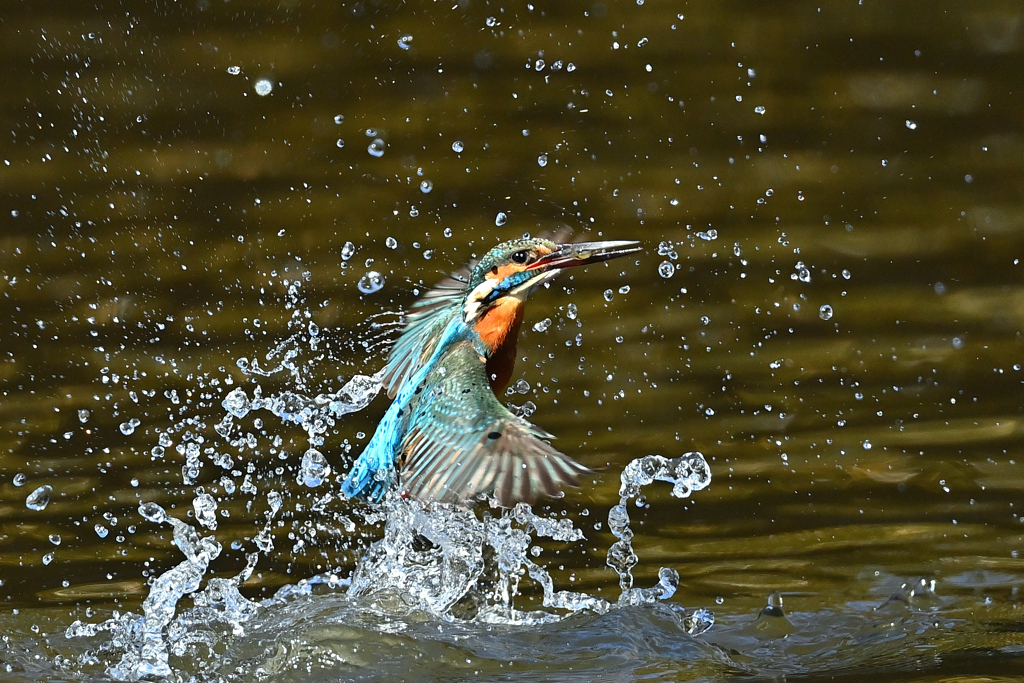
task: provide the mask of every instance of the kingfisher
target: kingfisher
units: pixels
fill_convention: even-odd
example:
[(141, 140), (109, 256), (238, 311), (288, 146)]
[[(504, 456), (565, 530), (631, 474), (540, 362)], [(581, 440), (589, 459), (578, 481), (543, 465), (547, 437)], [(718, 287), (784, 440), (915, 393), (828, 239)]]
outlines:
[(560, 244), (547, 239), (526, 237), (498, 244), (474, 264), (442, 281), (413, 304), (383, 372), (383, 384), (393, 401), (361, 455), (357, 458), (341, 487), (347, 496), (376, 502), (397, 485), (411, 498), (457, 504), (489, 494), (503, 507), (534, 502), (540, 495), (557, 496), (565, 485), (578, 486), (578, 477), (591, 471), (549, 445), (552, 435), (509, 411), (499, 399), (512, 378), (518, 336), (528, 295), (569, 267), (582, 266), (634, 253), (641, 249), (636, 241), (603, 241)]

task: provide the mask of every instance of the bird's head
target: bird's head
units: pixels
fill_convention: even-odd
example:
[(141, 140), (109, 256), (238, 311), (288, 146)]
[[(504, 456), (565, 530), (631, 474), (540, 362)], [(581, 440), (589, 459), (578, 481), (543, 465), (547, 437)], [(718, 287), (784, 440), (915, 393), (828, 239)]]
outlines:
[(541, 238), (522, 238), (497, 245), (481, 258), (470, 275), (463, 311), (465, 321), (470, 324), (480, 320), (493, 308), (511, 306), (518, 308), (535, 288), (554, 278), (565, 268), (590, 264), (637, 252), (640, 248), (635, 241), (607, 241), (560, 244)]

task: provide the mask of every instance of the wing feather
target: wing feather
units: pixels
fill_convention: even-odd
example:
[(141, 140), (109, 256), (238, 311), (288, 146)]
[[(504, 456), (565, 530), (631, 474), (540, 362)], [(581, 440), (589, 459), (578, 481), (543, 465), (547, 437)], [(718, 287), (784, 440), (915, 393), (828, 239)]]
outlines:
[(401, 475), (402, 485), (412, 497), (456, 503), (482, 493), (493, 493), (500, 505), (510, 506), (520, 501), (532, 503), (541, 495), (556, 496), (567, 485), (578, 486), (578, 477), (589, 470), (554, 448), (546, 441), (551, 435), (509, 412), (494, 396), (487, 381), (485, 368), (470, 343), (459, 343), (439, 365), (438, 374), (426, 382), (430, 388), (414, 399), (410, 431), (401, 446), (405, 463)]

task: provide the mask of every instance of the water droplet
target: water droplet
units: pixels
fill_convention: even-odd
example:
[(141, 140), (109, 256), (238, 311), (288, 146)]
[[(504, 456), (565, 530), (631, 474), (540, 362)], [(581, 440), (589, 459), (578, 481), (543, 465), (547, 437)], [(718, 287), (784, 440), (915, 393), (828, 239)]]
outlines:
[(423, 179), (420, 184), (420, 189), (422, 193), (429, 193), (433, 188), (433, 182), (427, 179)]
[(660, 255), (665, 256), (669, 254), (673, 249), (674, 244), (670, 241), (660, 241), (657, 252)]
[(208, 493), (200, 493), (193, 501), (193, 506), (195, 513), (195, 517), (199, 524), (211, 530), (216, 530), (218, 525), (216, 517), (217, 503), (213, 497)]
[(833, 310), (831, 306), (827, 304), (825, 304), (819, 307), (819, 316), (821, 319), (826, 321), (832, 318), (833, 314)]
[(371, 294), (377, 292), (383, 287), (385, 279), (383, 275), (376, 271), (367, 271), (360, 279), (357, 285), (358, 290), (364, 294)]
[(105, 538), (109, 533), (109, 531), (104, 525), (96, 523), (94, 527), (95, 532), (100, 539)]
[(500, 227), (506, 224), (507, 220), (507, 214), (504, 212), (499, 212), (496, 216), (495, 221), (495, 225)]
[(345, 119), (344, 115), (339, 114), (334, 117), (334, 123), (338, 125), (342, 124), (343, 123)]
[(262, 78), (255, 81), (254, 87), (256, 94), (260, 96), (264, 96), (268, 95), (272, 92), (273, 86), (272, 82), (266, 78)]
[(62, 540), (60, 534), (50, 534), (48, 538), (51, 543), (56, 546), (60, 545)]
[(347, 241), (343, 246), (341, 252), (341, 259), (344, 261), (348, 261), (354, 254), (356, 250), (355, 245), (351, 241)]
[(308, 487), (312, 488), (320, 486), (331, 474), (331, 468), (327, 460), (323, 454), (316, 449), (310, 448), (303, 456), (300, 469), (297, 478), (298, 483), (302, 484)]
[(242, 418), (246, 416), (252, 407), (244, 390), (240, 387), (235, 387), (225, 398), (221, 403), (222, 407), (237, 418)]
[(227, 72), (231, 75), (237, 75), (241, 73), (241, 67), (233, 65), (227, 68)]
[(567, 307), (567, 318), (574, 320), (577, 318), (578, 314), (577, 306), (573, 303), (569, 303)]
[(50, 552), (45, 554), (42, 558), (42, 562), (44, 565), (48, 565), (52, 562), (54, 558), (54, 553)]
[(762, 115), (764, 114), (766, 110), (764, 106), (759, 105), (754, 108), (755, 113)]
[(81, 423), (87, 423), (90, 416), (89, 410), (83, 409), (79, 409), (78, 412), (78, 417)]
[(710, 229), (707, 231), (700, 231), (696, 233), (697, 237), (703, 240), (708, 241), (712, 241), (718, 238), (718, 234), (716, 229)]
[(461, 153), (464, 149), (464, 145), (462, 141), (457, 140), (452, 143), (452, 150), (457, 153)]
[(614, 298), (614, 291), (611, 289), (606, 289), (603, 294), (605, 301), (611, 302)]
[(135, 430), (141, 423), (138, 418), (131, 418), (130, 420), (120, 424), (119, 428), (122, 434), (127, 435), (131, 435)]
[(619, 288), (618, 292), (621, 294), (628, 294), (630, 291), (630, 286), (628, 285), (624, 285)]
[(52, 487), (48, 485), (43, 485), (31, 492), (26, 499), (26, 507), (32, 510), (40, 511), (46, 508), (50, 501), (52, 493)]
[(488, 27), (496, 27), (499, 23), (495, 17), (490, 16), (486, 18), (485, 22)]
[(702, 324), (707, 325), (711, 322), (709, 317), (705, 315), (706, 316), (701, 316), (700, 321)]
[(13, 478), (12, 483), (17, 487), (23, 486), (27, 481), (27, 476), (22, 473), (17, 473)]
[(916, 130), (917, 126), (916, 122), (914, 122), (910, 120), (906, 120), (905, 123), (906, 128), (910, 129), (911, 130)]
[(800, 282), (807, 283), (811, 282), (812, 276), (810, 271), (803, 262), (798, 262), (796, 265), (796, 271), (794, 275), (794, 279), (798, 279)]
[(670, 278), (674, 275), (675, 269), (674, 264), (667, 260), (664, 260), (659, 266), (658, 270), (661, 277), (666, 278)]
[(393, 250), (398, 248), (398, 244), (397, 240), (393, 237), (390, 236), (385, 239), (385, 244), (388, 248)]
[(385, 152), (386, 146), (385, 142), (380, 138), (374, 138), (367, 148), (367, 152), (374, 157), (379, 158), (383, 156)]
[(411, 42), (413, 41), (413, 35), (405, 34), (400, 37), (397, 42), (399, 48), (403, 50), (409, 50), (411, 46)]
[(444, 237), (448, 238), (452, 237), (453, 233), (452, 229), (450, 227), (446, 227), (443, 232)]
[(344, 148), (345, 146), (345, 142), (344, 140), (339, 138), (336, 142), (336, 146), (339, 148)]
[(843, 269), (842, 273), (842, 277), (845, 279), (849, 280), (851, 277), (851, 273), (852, 272), (847, 269)]
[(153, 523), (163, 523), (167, 518), (165, 510), (158, 504), (151, 502), (144, 502), (139, 505), (139, 512), (142, 517)]
[(544, 332), (551, 326), (552, 322), (551, 318), (546, 318), (534, 324), (532, 329), (537, 332)]
[(548, 164), (548, 159), (546, 154), (542, 154), (538, 156), (537, 162), (540, 167), (544, 167)]

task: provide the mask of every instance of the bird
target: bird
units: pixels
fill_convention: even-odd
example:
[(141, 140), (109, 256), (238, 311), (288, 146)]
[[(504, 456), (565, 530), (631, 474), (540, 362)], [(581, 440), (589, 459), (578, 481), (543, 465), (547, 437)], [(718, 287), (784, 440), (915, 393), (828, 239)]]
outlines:
[(536, 501), (539, 496), (557, 497), (566, 485), (579, 486), (579, 477), (591, 471), (551, 446), (552, 435), (511, 412), (498, 400), (512, 379), (518, 337), (528, 295), (567, 268), (583, 266), (635, 253), (641, 249), (637, 241), (608, 241), (560, 243), (541, 237), (525, 237), (500, 243), (463, 271), (451, 275), (416, 301), (405, 316), (404, 325), (384, 367), (382, 384), (393, 401), (367, 445), (353, 464), (341, 487), (347, 497), (378, 503), (390, 489), (401, 487), (403, 496), (454, 505), (491, 496), (502, 508)]

